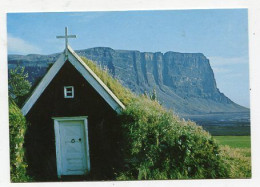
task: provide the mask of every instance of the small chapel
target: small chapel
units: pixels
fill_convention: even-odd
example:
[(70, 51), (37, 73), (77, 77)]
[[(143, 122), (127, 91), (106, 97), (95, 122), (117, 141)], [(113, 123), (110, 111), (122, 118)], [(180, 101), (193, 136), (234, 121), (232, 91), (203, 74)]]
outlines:
[(118, 151), (117, 147), (119, 132), (117, 131), (118, 123), (117, 116), (125, 107), (115, 95), (72, 49), (68, 43), (68, 38), (76, 38), (76, 35), (69, 35), (66, 27), (64, 36), (58, 36), (56, 37), (65, 39), (65, 49), (43, 78), (29, 97), (22, 108), (22, 112), (29, 124), (25, 139), (26, 157), (30, 174), (39, 179), (57, 179), (68, 176), (82, 176), (91, 175), (92, 172), (108, 175), (113, 169), (118, 161), (116, 156)]

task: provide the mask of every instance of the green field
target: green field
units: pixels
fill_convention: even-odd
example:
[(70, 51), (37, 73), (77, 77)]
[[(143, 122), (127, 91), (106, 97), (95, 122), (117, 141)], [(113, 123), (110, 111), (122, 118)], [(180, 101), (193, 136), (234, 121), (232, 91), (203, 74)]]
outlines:
[(214, 137), (220, 145), (227, 145), (233, 148), (251, 148), (251, 140), (250, 142), (251, 137), (249, 136), (214, 136)]

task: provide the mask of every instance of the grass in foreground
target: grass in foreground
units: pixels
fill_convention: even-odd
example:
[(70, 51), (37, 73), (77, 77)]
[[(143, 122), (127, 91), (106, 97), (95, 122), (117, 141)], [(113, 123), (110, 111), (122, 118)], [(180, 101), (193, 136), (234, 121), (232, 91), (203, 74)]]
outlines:
[(251, 140), (250, 136), (214, 136), (214, 137), (221, 146), (220, 147), (222, 156), (225, 158), (225, 164), (229, 166), (230, 172), (230, 177), (233, 178), (250, 178), (251, 176)]
[(230, 178), (251, 178), (251, 149), (249, 148), (232, 148), (228, 146), (221, 146), (220, 149), (221, 150), (221, 154), (225, 159), (224, 163), (227, 165), (230, 171)]

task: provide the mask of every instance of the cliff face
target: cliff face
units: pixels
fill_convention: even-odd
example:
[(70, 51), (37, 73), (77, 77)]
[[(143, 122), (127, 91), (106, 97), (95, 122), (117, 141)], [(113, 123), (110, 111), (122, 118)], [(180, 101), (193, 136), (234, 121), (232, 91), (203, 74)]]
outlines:
[[(89, 49), (76, 51), (80, 56), (84, 56), (89, 59), (94, 61), (101, 66), (108, 69), (112, 76), (120, 80), (123, 85), (129, 88), (136, 93), (143, 94), (145, 91), (149, 93), (154, 89), (156, 89), (159, 100), (163, 105), (174, 110), (176, 112), (182, 114), (195, 114), (217, 112), (238, 112), (247, 111), (249, 110), (238, 105), (233, 102), (218, 90), (212, 69), (207, 58), (202, 53), (184, 53), (168, 52), (164, 54), (159, 52), (153, 53), (134, 51), (118, 50), (114, 50), (110, 48), (99, 47)], [(42, 77), (45, 73), (50, 62), (55, 62), (58, 56), (58, 54), (44, 56), (42, 55), (29, 55), (25, 56), (15, 55), (9, 55), (8, 60), (9, 64), (9, 68), (13, 68), (18, 62), (22, 65), (25, 66), (29, 73), (29, 80), (34, 82), (37, 77)]]

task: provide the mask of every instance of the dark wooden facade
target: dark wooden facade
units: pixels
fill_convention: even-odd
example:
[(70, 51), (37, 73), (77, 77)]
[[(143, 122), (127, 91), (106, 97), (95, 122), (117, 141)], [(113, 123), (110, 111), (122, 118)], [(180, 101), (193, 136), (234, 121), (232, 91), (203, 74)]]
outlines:
[[(116, 168), (120, 162), (119, 160), (118, 140), (119, 142), (120, 131), (117, 118), (117, 114), (97, 92), (84, 78), (68, 60), (63, 66), (44, 91), (30, 110), (26, 115), (26, 118), (30, 124), (27, 132), (25, 141), (26, 151), (26, 155), (29, 167), (29, 173), (37, 179), (35, 180), (56, 180), (57, 176), (55, 143), (54, 122), (52, 118), (53, 117), (88, 116), (88, 123), (89, 145), (91, 170), (90, 175), (94, 175), (91, 179), (98, 180), (113, 179), (113, 168)], [(74, 86), (74, 98), (64, 98), (64, 86)]]

